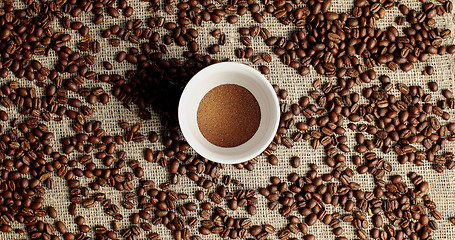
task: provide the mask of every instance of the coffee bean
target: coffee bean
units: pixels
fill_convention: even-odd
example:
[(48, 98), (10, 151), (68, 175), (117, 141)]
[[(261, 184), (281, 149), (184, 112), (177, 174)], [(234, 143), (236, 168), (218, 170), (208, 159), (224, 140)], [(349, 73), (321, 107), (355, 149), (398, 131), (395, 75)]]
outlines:
[(65, 224), (63, 222), (59, 221), (58, 221), (55, 223), (57, 231), (63, 234), (67, 233), (67, 229)]
[(201, 227), (200, 229), (199, 227), (199, 232), (204, 235), (209, 235), (211, 232), (209, 228), (205, 227)]
[(109, 101), (109, 95), (106, 93), (104, 93), (100, 95), (99, 99), (102, 104), (107, 104)]
[(204, 192), (202, 191), (197, 191), (196, 194), (196, 198), (198, 201), (202, 201), (204, 198)]
[(107, 12), (111, 17), (118, 18), (120, 14), (119, 14), (118, 10), (112, 7), (108, 7), (107, 10)]
[(84, 224), (85, 222), (85, 218), (81, 216), (77, 216), (75, 222), (76, 220), (76, 224), (79, 225), (79, 226)]
[(442, 91), (442, 95), (446, 98), (448, 99), (453, 98), (453, 95), (451, 91), (447, 89), (443, 89)]
[(310, 214), (310, 215), (306, 217), (306, 224), (309, 226), (311, 226), (315, 224), (317, 220), (317, 215), (315, 214)]
[(245, 51), (242, 49), (240, 48), (235, 51), (235, 55), (239, 58), (244, 58), (245, 56)]
[(244, 58), (250, 59), (248, 58), (251, 58), (252, 57), (254, 53), (253, 54), (253, 49), (249, 47), (246, 47), (244, 53), (245, 51)]
[[(314, 235), (310, 234), (306, 235), (305, 235), (303, 239), (306, 240), (315, 240), (316, 238)], [(342, 240), (338, 238), (337, 238), (337, 240)]]
[(57, 212), (54, 207), (50, 206), (47, 210), (49, 217), (54, 218), (54, 219), (57, 218), (58, 214), (57, 216)]
[(270, 69), (266, 66), (260, 66), (259, 69), (260, 67), (260, 71), (263, 75), (267, 75), (270, 74)]
[(153, 152), (151, 149), (146, 149), (145, 152), (145, 157), (146, 161), (150, 162), (154, 161), (154, 157)]
[(372, 220), (374, 226), (379, 228), (382, 227), (383, 223), (382, 217), (379, 215), (373, 215)]
[(82, 106), (82, 102), (80, 100), (76, 99), (69, 99), (68, 102), (69, 105), (76, 108), (80, 108)]
[(268, 160), (271, 165), (277, 165), (278, 163), (278, 158), (274, 155), (272, 154), (268, 156)]
[(451, 223), (455, 225), (455, 218), (453, 217), (452, 216), (449, 220)]
[(229, 17), (228, 17), (227, 21), (229, 22), (227, 23), (234, 24), (238, 22), (238, 16), (234, 15), (233, 15)]
[(433, 92), (439, 91), (438, 90), (438, 86), (437, 82), (429, 82), (429, 86), (428, 84), (430, 90)]
[(264, 21), (264, 17), (259, 13), (253, 13), (253, 18), (256, 22), (261, 23), (265, 22)]
[(291, 160), (291, 166), (294, 168), (299, 168), (300, 166), (300, 158), (298, 157), (292, 157)]
[(251, 46), (252, 42), (252, 40), (248, 37), (245, 36), (240, 39), (242, 40), (240, 40), (243, 45), (247, 46)]
[(240, 34), (246, 36), (250, 35), (250, 29), (248, 28), (240, 28), (239, 31)]
[(427, 66), (425, 69), (425, 73), (428, 75), (433, 75), (434, 71), (434, 68), (431, 66)]
[(2, 110), (0, 110), (0, 120), (5, 121), (7, 121), (9, 117), (8, 116), (7, 112)]
[(158, 141), (158, 134), (156, 132), (152, 131), (151, 133), (150, 131), (149, 137), (149, 141), (153, 143), (156, 143), (154, 142)]
[(262, 227), (258, 225), (256, 225), (252, 226), (249, 230), (251, 235), (253, 236), (257, 236), (261, 233), (262, 229)]
[(198, 52), (199, 50), (199, 46), (197, 42), (195, 41), (191, 41), (189, 42), (188, 43), (188, 47), (191, 52)]
[(104, 64), (103, 65), (106, 70), (112, 70), (113, 68), (112, 64), (106, 61), (102, 63)]
[(134, 9), (131, 7), (126, 7), (123, 11), (123, 15), (126, 17), (131, 17), (133, 15)]
[(215, 54), (219, 52), (219, 45), (217, 44), (213, 44), (215, 45), (211, 45), (208, 50), (209, 53), (211, 54)]
[[(251, 37), (255, 37), (259, 36), (260, 32), (261, 32), (261, 28), (258, 26), (253, 26), (255, 27), (250, 28), (250, 35)], [(259, 7), (258, 5), (257, 7)]]

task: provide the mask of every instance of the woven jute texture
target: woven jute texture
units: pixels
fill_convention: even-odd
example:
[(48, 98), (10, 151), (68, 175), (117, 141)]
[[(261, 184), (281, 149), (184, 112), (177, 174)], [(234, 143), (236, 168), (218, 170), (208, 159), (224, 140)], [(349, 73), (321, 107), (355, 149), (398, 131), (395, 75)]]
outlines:
[[(285, 180), (292, 171), (304, 175), (309, 169), (309, 163), (318, 164), (320, 174), (332, 171), (324, 162), (325, 153), (322, 148), (314, 151), (307, 140), (296, 143), (291, 150), (280, 146), (276, 154), (280, 161), (278, 165), (273, 166), (268, 163), (265, 157), (261, 156), (253, 171), (239, 170), (229, 165), (220, 170), (222, 176), (229, 175), (243, 183), (247, 189), (257, 189), (269, 185), (271, 176), (278, 176)], [(400, 165), (397, 161), (396, 153), (377, 154), (391, 162), (394, 170), (391, 174), (399, 174), (405, 176), (412, 171), (419, 173), (430, 183), (430, 193), (444, 219), (438, 222), (438, 229), (433, 234), (434, 239), (455, 239), (455, 228), (447, 219), (455, 214), (455, 173), (447, 170), (440, 174), (431, 169), (431, 163), (425, 163), (421, 168), (410, 164)], [(386, 74), (390, 76), (394, 84), (401, 82), (411, 85), (420, 85), (428, 92), (427, 82), (437, 81), (440, 89), (454, 89), (454, 60), (452, 55), (434, 56), (426, 63), (418, 63), (412, 71), (405, 73), (399, 71), (393, 72), (384, 67), (375, 68), (379, 75)], [(309, 75), (302, 77), (294, 70), (284, 65), (260, 39), (256, 38), (252, 43), (255, 54), (266, 52), (272, 54), (273, 62), (265, 64), (271, 69), (271, 74), (267, 76), (271, 83), (276, 84), (289, 92), (286, 102), (293, 103), (313, 89), (312, 82), (319, 78), (323, 83), (331, 80), (317, 75), (313, 69)], [(120, 47), (112, 47), (108, 40), (100, 37), (100, 32), (114, 24), (124, 25), (127, 19), (121, 15), (117, 20), (106, 15), (105, 22), (99, 26), (91, 23), (92, 14), (82, 14), (81, 20), (91, 26), (91, 35), (101, 43), (101, 52), (95, 55), (97, 63), (91, 68), (98, 73), (115, 73), (122, 74), (127, 70), (136, 68), (130, 63), (115, 63), (116, 52), (139, 46), (122, 41)], [(88, 120), (100, 120), (106, 132), (111, 135), (124, 134), (124, 130), (120, 130), (119, 123), (124, 121), (134, 125), (142, 120), (134, 114), (136, 109), (133, 105), (131, 110), (126, 109), (111, 93), (112, 85), (94, 81), (89, 81), (83, 85), (88, 88), (102, 86), (110, 96), (110, 101), (107, 105), (95, 104), (95, 113)], [(238, 28), (257, 25), (248, 14), (239, 18), (239, 23), (232, 25), (223, 20), (221, 24), (205, 23), (200, 27), (196, 27), (200, 36), (198, 40), (203, 50), (218, 41), (208, 33), (218, 28), (226, 34), (227, 42), (214, 57), (221, 60), (237, 61), (251, 65), (247, 60), (240, 60), (235, 57), (234, 50), (241, 46)], [(127, 160), (139, 160), (145, 171), (144, 179), (152, 180), (158, 185), (169, 180), (167, 170), (154, 163), (149, 163), (144, 160), (144, 148), (161, 149), (161, 143), (152, 143), (147, 140), (141, 143), (128, 142), (117, 149), (127, 151)], [(72, 216), (68, 213), (69, 197), (67, 183), (54, 175), (55, 188), (47, 191), (45, 197), (45, 205), (53, 205), (60, 214), (56, 220), (46, 217), (42, 220), (52, 224), (57, 220), (64, 221), (70, 231), (75, 233), (79, 231)], [(277, 229), (282, 229), (290, 221), (268, 208), (268, 200), (258, 194), (258, 214), (249, 216), (243, 207), (234, 212), (227, 210), (232, 217), (250, 217), (253, 224), (271, 224)], [(78, 207), (77, 214), (85, 217), (87, 226), (103, 225), (110, 229), (112, 217), (106, 215), (99, 203), (87, 210)], [(70, 119), (65, 118), (60, 122), (48, 122), (49, 130), (55, 134), (53, 142), (54, 149), (61, 151), (62, 147), (60, 141), (61, 137), (73, 135)], [(267, 27), (273, 36), (288, 36), (295, 26), (284, 26), (269, 14), (261, 27)], [(194, 200), (194, 191), (202, 189), (186, 177), (182, 177), (179, 183), (170, 187), (173, 191), (190, 194), (188, 200), (180, 200), (179, 204)], [(134, 15), (129, 19), (140, 19), (144, 20), (153, 15), (147, 10), (150, 6), (148, 2), (129, 1), (130, 6), (134, 7)], [(336, 238), (329, 227), (319, 222), (310, 228), (308, 232), (323, 240)], [(152, 119), (143, 122), (140, 131), (146, 137), (150, 131), (161, 132), (160, 116), (153, 112)], [(391, 25), (401, 28), (394, 23), (395, 18), (399, 13), (397, 7), (387, 11), (385, 19), (378, 21), (378, 27), (383, 29)], [(361, 190), (371, 191), (374, 185), (371, 175), (355, 175), (354, 180), (361, 184)], [(123, 193), (107, 186), (101, 189), (113, 202), (120, 206)], [(438, 26), (451, 29), (454, 33), (454, 17), (451, 13), (437, 18)], [(342, 12), (352, 8), (352, 0), (333, 0), (332, 10)], [(162, 225), (153, 226), (153, 232), (158, 232), (161, 239), (173, 239), (172, 233)], [(166, 58), (176, 57), (181, 58), (182, 48), (171, 44)], [(128, 226), (131, 212), (137, 212), (137, 209), (127, 210), (121, 207), (124, 218), (120, 223), (121, 228)], [(342, 223), (345, 236), (349, 239), (356, 239), (355, 232), (350, 224)], [(295, 169), (290, 166), (289, 161), (292, 156), (298, 156), (303, 160), (300, 168)], [(14, 233), (8, 234), (0, 233), (0, 239), (22, 239), (26, 237)], [(47, 66), (55, 65), (55, 56), (52, 52), (49, 57), (39, 59)], [(410, 8), (420, 9), (421, 3), (414, 0), (401, 1)], [(70, 45), (74, 49), (81, 36), (73, 31)], [(430, 76), (421, 73), (426, 66), (433, 66), (436, 72)], [(347, 130), (348, 146), (354, 147), (354, 134)], [(111, 62), (115, 68), (107, 72), (102, 65), (103, 60)], [(22, 118), (13, 107), (7, 110), (11, 118)], [(161, 10), (153, 16), (162, 16), (169, 20), (174, 17)], [(21, 86), (33, 86), (34, 84), (26, 80), (18, 80)], [(344, 213), (341, 208), (329, 207), (326, 211)], [(198, 226), (191, 228), (191, 235), (199, 235)], [(447, 151), (455, 150), (455, 145), (448, 141)], [(205, 239), (219, 238), (216, 234), (201, 237)], [(442, 98), (439, 94), (434, 94), (433, 103)], [(81, 184), (86, 186), (89, 180), (82, 178)], [(445, 42), (450, 45), (454, 40), (453, 36)], [(5, 81), (15, 80), (11, 73)], [(355, 168), (351, 161), (347, 161), (348, 167)], [(303, 120), (303, 116), (298, 116), (296, 122)], [(13, 228), (24, 228), (16, 223)], [(291, 236), (302, 238), (302, 233)], [(139, 239), (145, 239), (146, 235), (142, 233)], [(227, 209), (227, 204), (224, 202), (220, 205)], [(360, 87), (356, 86), (353, 91), (360, 91)], [(78, 155), (74, 154), (69, 158), (76, 159)], [(196, 217), (197, 211), (188, 214)], [(69, 97), (79, 97), (72, 92)], [(373, 82), (362, 87), (379, 83)], [(295, 213), (303, 221), (303, 217)], [(448, 110), (452, 115), (455, 111)], [(353, 154), (347, 154), (348, 159)], [(59, 29), (58, 23), (54, 28)], [(136, 179), (133, 183), (138, 186)], [(277, 238), (274, 234), (271, 239)], [(39, 95), (41, 90), (37, 88)]]

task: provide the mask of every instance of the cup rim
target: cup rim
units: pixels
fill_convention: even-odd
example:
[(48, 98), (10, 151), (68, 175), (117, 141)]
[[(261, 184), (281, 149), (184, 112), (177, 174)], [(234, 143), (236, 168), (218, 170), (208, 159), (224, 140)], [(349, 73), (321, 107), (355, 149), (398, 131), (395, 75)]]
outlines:
[[(241, 63), (231, 62), (223, 62), (219, 63), (213, 64), (201, 70), (191, 78), (185, 87), (180, 97), (178, 109), (178, 119), (182, 133), (189, 145), (201, 156), (215, 162), (227, 164), (238, 164), (249, 160), (261, 154), (268, 146), (272, 142), (279, 124), (280, 117), (280, 113), (278, 99), (274, 90), (271, 84), (260, 72), (249, 66)], [(267, 112), (275, 113), (276, 122), (273, 122), (273, 134), (266, 136), (267, 140), (262, 144), (258, 144), (258, 146), (253, 148), (234, 160), (226, 156), (224, 159), (219, 156), (215, 158), (211, 155), (210, 151), (205, 148), (200, 142), (196, 140), (190, 130), (190, 126), (183, 124), (186, 120), (185, 113), (186, 110), (182, 108), (184, 102), (191, 97), (191, 91), (187, 89), (194, 89), (194, 87), (204, 83), (204, 79), (200, 78), (208, 71), (218, 71), (222, 69), (224, 70), (228, 69), (233, 72), (243, 72), (248, 71), (260, 83), (260, 87), (264, 90), (265, 94), (274, 98), (273, 105)]]

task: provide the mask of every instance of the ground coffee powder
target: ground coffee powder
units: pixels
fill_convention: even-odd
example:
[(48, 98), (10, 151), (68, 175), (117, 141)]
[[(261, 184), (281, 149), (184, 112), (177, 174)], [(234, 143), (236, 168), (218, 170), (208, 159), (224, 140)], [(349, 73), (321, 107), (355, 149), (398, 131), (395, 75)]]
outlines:
[(233, 147), (238, 146), (248, 141), (257, 131), (261, 118), (260, 107), (256, 99), (250, 91), (243, 87), (235, 84), (223, 84), (212, 89), (205, 95), (198, 106), (197, 117), (198, 126), (203, 136), (210, 142), (215, 145), (222, 147)]

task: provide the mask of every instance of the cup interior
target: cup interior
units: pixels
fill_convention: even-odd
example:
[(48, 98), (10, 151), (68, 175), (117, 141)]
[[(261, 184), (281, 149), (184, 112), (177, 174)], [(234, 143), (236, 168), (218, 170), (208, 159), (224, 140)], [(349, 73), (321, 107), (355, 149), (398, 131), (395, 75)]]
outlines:
[[(253, 68), (243, 64), (228, 62), (212, 65), (202, 70), (191, 79), (183, 91), (179, 104), (178, 115), (181, 130), (190, 146), (202, 156), (216, 162), (232, 164), (243, 162), (253, 158), (260, 154), (271, 142), (276, 132), (279, 121), (279, 107), (277, 98), (272, 86), (264, 76)], [(197, 111), (200, 102), (207, 92), (216, 87), (224, 84), (235, 84), (243, 87), (247, 89), (254, 95), (260, 106), (261, 118), (259, 126), (255, 134), (246, 142), (238, 146), (229, 148), (221, 147), (215, 145), (209, 142), (202, 134), (199, 129), (197, 122)]]

